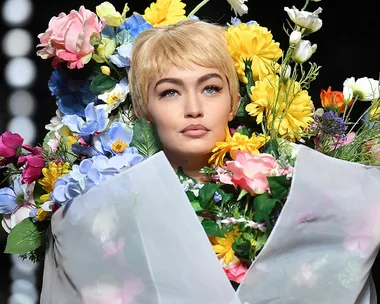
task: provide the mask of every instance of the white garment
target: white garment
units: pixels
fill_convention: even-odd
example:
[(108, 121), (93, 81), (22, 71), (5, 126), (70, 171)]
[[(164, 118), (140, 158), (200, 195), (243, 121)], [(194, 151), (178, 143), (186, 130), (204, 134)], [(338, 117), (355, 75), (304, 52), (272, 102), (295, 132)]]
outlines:
[(369, 273), (379, 248), (380, 238), (380, 199), (378, 193), (380, 182), (380, 170), (330, 158), (306, 147), (301, 147), (297, 159), (291, 190), (286, 204), (264, 248), (252, 265), (237, 292), (233, 290), (173, 170), (162, 152), (92, 189), (82, 196), (75, 199), (68, 209), (61, 208), (54, 215), (52, 221), (52, 240), (46, 255), (41, 304), (215, 304), (376, 304), (375, 289)]

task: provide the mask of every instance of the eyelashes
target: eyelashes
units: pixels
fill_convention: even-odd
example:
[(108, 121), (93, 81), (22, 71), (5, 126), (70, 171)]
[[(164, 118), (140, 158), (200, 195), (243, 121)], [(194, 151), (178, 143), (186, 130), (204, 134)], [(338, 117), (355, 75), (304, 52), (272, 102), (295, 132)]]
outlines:
[[(206, 93), (207, 95), (211, 95), (219, 93), (222, 89), (222, 87), (213, 85), (208, 85), (210, 86), (206, 86), (203, 90), (202, 93)], [(160, 99), (166, 97), (170, 97), (168, 98), (175, 97), (178, 95), (180, 95), (178, 91), (174, 89), (169, 89), (162, 91), (159, 95)]]

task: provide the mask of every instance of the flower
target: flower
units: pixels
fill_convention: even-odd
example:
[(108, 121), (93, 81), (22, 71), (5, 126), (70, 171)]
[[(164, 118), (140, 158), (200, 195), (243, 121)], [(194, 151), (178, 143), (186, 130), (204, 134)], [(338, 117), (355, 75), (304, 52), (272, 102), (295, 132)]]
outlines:
[(125, 124), (121, 122), (113, 122), (108, 129), (107, 132), (100, 135), (100, 139), (104, 150), (110, 152), (114, 155), (119, 154), (123, 154), (129, 151), (128, 149), (129, 145), (132, 140), (132, 130)]
[(16, 156), (17, 152), (17, 151), (22, 145), (24, 140), (19, 134), (10, 132), (11, 131), (5, 131), (0, 137), (0, 157), (4, 157), (7, 161)]
[(110, 26), (117, 26), (115, 27), (122, 25), (125, 20), (126, 14), (129, 10), (128, 6), (129, 5), (125, 4), (122, 14), (120, 14), (110, 2), (106, 1), (97, 6), (96, 7), (96, 12), (99, 17), (99, 18), (103, 19), (103, 17), (106, 21), (106, 24)]
[(350, 101), (349, 104), (346, 104), (345, 99), (343, 92), (339, 91), (332, 91), (332, 89), (330, 85), (327, 90), (322, 89), (320, 93), (321, 105), (322, 103), (323, 108), (328, 110), (332, 109), (336, 110), (340, 113), (343, 113), (347, 107), (351, 106), (353, 102), (353, 100)]
[(91, 135), (95, 133), (95, 132), (99, 132), (104, 131), (108, 123), (108, 116), (106, 112), (103, 108), (99, 107), (95, 107), (93, 103), (91, 103), (86, 106), (85, 111), (85, 121), (77, 115), (65, 115), (62, 119), (63, 123), (73, 132), (78, 134), (82, 136)]
[(292, 59), (297, 63), (303, 63), (310, 59), (311, 55), (315, 52), (317, 48), (317, 44), (310, 45), (312, 43), (308, 40), (301, 40), (296, 46), (293, 51), (292, 54)]
[(225, 238), (217, 237), (212, 237), (210, 238), (214, 251), (219, 259), (221, 260), (223, 266), (234, 265), (239, 262), (239, 260), (236, 256), (234, 251), (232, 247), (232, 245), (234, 242), (236, 237), (240, 235), (241, 233), (235, 228), (234, 230), (225, 234)]
[(32, 218), (33, 222), (42, 222), (46, 220), (50, 217), (50, 212), (47, 211), (42, 208), (36, 208), (29, 212), (29, 217)]
[(234, 159), (236, 151), (247, 151), (251, 154), (258, 154), (260, 148), (264, 145), (267, 140), (265, 136), (261, 134), (257, 134), (253, 133), (251, 138), (238, 132), (234, 132), (233, 136), (231, 137), (228, 126), (225, 129), (226, 137), (225, 141), (221, 142), (217, 142), (215, 147), (212, 151), (212, 155), (209, 160), (209, 163), (213, 163), (217, 166), (223, 166), (224, 158), (228, 152), (233, 159)]
[(107, 61), (107, 59), (110, 55), (114, 53), (115, 50), (117, 45), (115, 39), (111, 39), (107, 37), (103, 37), (101, 40), (100, 44), (96, 47), (96, 52), (93, 53), (92, 57), (95, 61), (99, 63), (103, 63)]
[(70, 163), (66, 162), (66, 163), (57, 162), (59, 163), (51, 162), (49, 162), (47, 168), (43, 168), (42, 170), (43, 178), (41, 178), (38, 182), (42, 187), (46, 194), (42, 195), (40, 198), (42, 202), (45, 202), (49, 200), (50, 193), (53, 191), (55, 182), (56, 182), (58, 178), (63, 176), (69, 173), (70, 171)]
[(269, 75), (264, 80), (256, 82), (254, 87), (252, 87), (250, 97), (252, 102), (247, 105), (245, 109), (251, 116), (256, 117), (257, 124), (264, 123), (268, 129), (278, 133), (280, 136), (293, 141), (298, 138), (300, 138), (303, 131), (307, 129), (313, 120), (313, 104), (311, 99), (306, 90), (302, 90), (300, 84), (295, 81), (282, 82), (279, 88), (279, 76), (275, 75)]
[(129, 88), (127, 78), (123, 78), (120, 82), (120, 83), (116, 84), (114, 88), (112, 90), (104, 92), (103, 94), (98, 95), (98, 98), (106, 103), (107, 107), (105, 107), (105, 111), (108, 113), (119, 106), (120, 104), (121, 103), (125, 101), (126, 97), (129, 92)]
[(312, 13), (307, 11), (301, 10), (300, 12), (294, 5), (291, 10), (287, 7), (284, 8), (291, 20), (302, 29), (304, 29), (305, 33), (303, 34), (310, 34), (310, 33), (318, 31), (322, 26), (322, 20), (317, 16), (322, 12), (322, 8), (319, 8), (313, 12)]
[(279, 43), (275, 42), (271, 33), (267, 28), (261, 26), (256, 23), (249, 25), (242, 23), (237, 26), (229, 26), (227, 30), (227, 37), (228, 49), (232, 56), (240, 80), (245, 83), (248, 83), (245, 73), (246, 65), (250, 66), (254, 81), (262, 79), (267, 75), (278, 69), (279, 65), (276, 61), (281, 57), (283, 53), (279, 46)]
[(62, 62), (67, 61), (67, 66), (71, 69), (76, 68), (80, 69), (91, 60), (91, 58), (94, 48), (91, 42), (94, 38), (100, 40), (100, 33), (104, 27), (104, 23), (98, 20), (96, 14), (86, 9), (83, 5), (79, 7), (79, 11), (73, 10), (67, 15), (64, 13), (60, 13), (58, 17), (54, 17), (50, 20), (48, 28), (45, 33), (38, 34), (41, 43), (36, 46), (44, 48), (37, 52), (37, 55), (44, 59), (54, 57), (53, 64), (55, 66)]
[(318, 126), (319, 131), (325, 134), (332, 136), (339, 135), (343, 135), (346, 129), (346, 123), (336, 112), (330, 111), (327, 112), (323, 113), (323, 115), (319, 116), (316, 117), (315, 120)]
[(266, 177), (274, 175), (273, 172), (279, 171), (279, 167), (275, 159), (272, 155), (263, 153), (256, 155), (252, 155), (246, 152), (236, 151), (235, 160), (226, 162), (226, 169), (232, 173), (230, 183), (248, 192), (252, 195), (262, 194), (269, 191), (269, 183)]
[(124, 23), (119, 27), (119, 31), (126, 30), (131, 34), (133, 38), (135, 38), (142, 32), (153, 27), (152, 25), (147, 22), (144, 18), (144, 17), (139, 14), (135, 13), (133, 13), (130, 17), (126, 19)]
[[(46, 167), (45, 166), (45, 161), (43, 155), (38, 155), (30, 154), (25, 157), (26, 165), (23, 169), (22, 172), (22, 179), (23, 183), (30, 184), (31, 184), (40, 178), (42, 173), (42, 168)], [(20, 159), (22, 158), (21, 156)]]
[(355, 98), (361, 101), (371, 101), (380, 98), (379, 87), (379, 81), (372, 78), (364, 77), (360, 78), (355, 81), (355, 77), (351, 77), (346, 79), (343, 84), (343, 92), (345, 100), (347, 101)]
[(302, 33), (300, 31), (296, 30), (293, 30), (289, 38), (289, 43), (292, 45), (296, 45), (301, 41)]
[(11, 214), (5, 215), (3, 216), (2, 225), (3, 229), (8, 233), (18, 224), (24, 220), (25, 219), (29, 217), (29, 213), (35, 208), (35, 205), (31, 203), (25, 202), (19, 204), (16, 208)]
[(244, 14), (248, 13), (248, 8), (246, 4), (243, 4), (249, 0), (227, 0), (231, 6), (231, 10), (234, 10), (235, 15), (237, 15), (241, 16)]
[(70, 79), (63, 69), (59, 67), (54, 69), (48, 83), (48, 86), (51, 92), (52, 96), (56, 96), (57, 102), (58, 110), (60, 114), (55, 118), (55, 122), (58, 128), (60, 126), (59, 121), (63, 115), (77, 115), (83, 117), (85, 108), (89, 103), (97, 101), (97, 95), (93, 92), (90, 91), (90, 81), (74, 81)]
[(50, 123), (45, 125), (45, 129), (49, 131), (58, 131), (61, 127), (65, 126), (62, 123), (61, 118), (62, 120), (62, 113), (61, 113), (58, 108), (56, 111), (56, 116), (55, 116), (50, 119)]
[(245, 276), (246, 272), (247, 274), (248, 269), (246, 265), (240, 261), (239, 262), (231, 266), (224, 267), (224, 270), (229, 280), (240, 284)]
[(143, 16), (146, 21), (155, 27), (159, 26), (163, 26), (167, 25), (174, 24), (182, 20), (186, 19), (184, 7), (187, 6), (180, 0), (157, 0), (156, 2), (151, 4), (145, 11)]

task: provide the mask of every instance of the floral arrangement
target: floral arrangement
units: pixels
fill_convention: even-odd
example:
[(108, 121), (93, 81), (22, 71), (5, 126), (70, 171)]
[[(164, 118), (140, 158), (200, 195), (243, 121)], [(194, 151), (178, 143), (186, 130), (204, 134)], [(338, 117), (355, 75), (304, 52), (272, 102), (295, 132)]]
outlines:
[[(317, 77), (320, 67), (309, 60), (318, 47), (305, 38), (322, 28), (321, 7), (312, 12), (307, 10), (308, 0), (302, 9), (284, 7), (289, 19), (285, 32), (289, 37), (289, 44), (285, 50), (274, 39), (269, 29), (253, 21), (245, 23), (235, 16), (225, 25), (229, 51), (234, 59), (240, 82), (241, 101), (236, 117), (226, 129), (226, 141), (216, 143), (207, 167), (201, 170), (208, 179), (207, 183), (201, 184), (187, 176), (179, 169), (177, 173), (186, 193), (208, 236), (211, 244), (229, 279), (236, 284), (240, 283), (250, 265), (264, 246), (286, 201), (291, 185), (298, 144), (303, 144), (333, 157), (367, 165), (380, 165), (380, 114), (379, 81), (371, 78), (349, 78), (344, 81), (342, 91), (333, 91), (331, 87), (320, 92), (322, 108), (316, 109), (308, 92), (311, 84)], [(44, 258), (44, 239), (49, 227), (51, 216), (57, 209), (72, 202), (74, 198), (111, 177), (143, 161), (160, 150), (160, 143), (151, 124), (134, 116), (128, 88), (128, 71), (134, 39), (143, 31), (152, 27), (176, 23), (187, 18), (196, 18), (195, 14), (208, 0), (202, 1), (193, 11), (186, 15), (184, 3), (180, 0), (158, 0), (146, 9), (143, 15), (136, 13), (130, 14), (127, 4), (120, 14), (110, 2), (104, 2), (96, 7), (96, 14), (82, 6), (78, 10), (52, 18), (45, 33), (39, 35), (38, 56), (44, 59), (52, 59), (53, 72), (48, 84), (57, 104), (57, 114), (46, 127), (48, 131), (41, 146), (24, 145), (22, 136), (6, 131), (0, 137), (0, 162), (3, 178), (0, 191), (0, 210), (3, 228), (9, 233), (6, 251), (35, 261)], [(357, 102), (368, 102), (367, 109), (357, 121), (351, 121), (351, 111)], [(246, 0), (228, 0), (236, 16), (247, 13)]]

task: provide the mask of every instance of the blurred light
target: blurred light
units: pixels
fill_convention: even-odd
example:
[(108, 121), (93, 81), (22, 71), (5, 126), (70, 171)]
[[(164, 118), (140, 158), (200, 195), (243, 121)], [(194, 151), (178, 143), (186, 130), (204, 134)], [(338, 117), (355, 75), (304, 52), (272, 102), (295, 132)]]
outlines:
[(36, 75), (36, 68), (34, 63), (31, 59), (24, 57), (17, 57), (10, 60), (7, 64), (5, 68), (5, 78), (9, 85), (16, 87), (25, 87), (30, 86), (34, 82)]
[(33, 8), (30, 0), (6, 0), (4, 4), (3, 5), (2, 15), (5, 22), (12, 26), (19, 25), (23, 25), (28, 22), (30, 17), (31, 17)]
[(32, 298), (28, 295), (17, 293), (15, 294), (14, 294), (9, 297), (8, 304), (35, 304), (37, 301), (37, 299)]
[(38, 296), (34, 282), (28, 281), (30, 280), (21, 279), (20, 279), (13, 281), (13, 282), (11, 286), (11, 293), (14, 294), (20, 294), (27, 295), (32, 298), (37, 299)]
[(15, 90), (10, 96), (8, 100), (8, 107), (9, 111), (12, 116), (30, 116), (34, 114), (36, 105), (34, 97), (31, 93), (25, 90)]
[(24, 273), (34, 272), (33, 271), (38, 268), (38, 263), (35, 263), (27, 259), (23, 260), (17, 255), (16, 254), (12, 254), (11, 257), (13, 264), (14, 267), (18, 268), (18, 270)]
[(30, 33), (24, 29), (10, 29), (5, 35), (3, 39), (2, 44), (3, 51), (6, 55), (10, 57), (23, 56), (27, 55), (32, 49), (32, 37)]
[(36, 128), (32, 120), (28, 117), (24, 117), (20, 116), (22, 117), (14, 117), (10, 120), (6, 129), (13, 133), (17, 133), (24, 138), (24, 143), (33, 145), (36, 137)]

